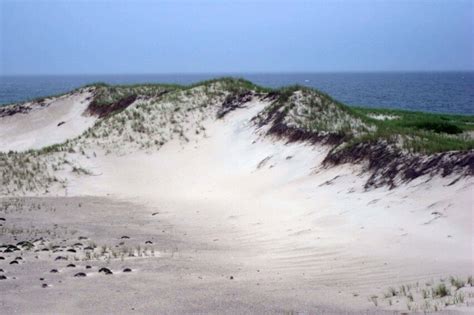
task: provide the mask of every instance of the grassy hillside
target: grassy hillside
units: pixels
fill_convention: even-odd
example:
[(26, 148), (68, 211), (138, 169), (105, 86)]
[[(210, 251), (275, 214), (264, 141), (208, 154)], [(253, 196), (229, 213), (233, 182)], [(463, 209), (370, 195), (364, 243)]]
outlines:
[(93, 95), (88, 112), (99, 117), (95, 125), (80, 136), (65, 143), (26, 152), (0, 153), (0, 174), (2, 178), (2, 191), (10, 193), (18, 189), (25, 191), (44, 189), (56, 183), (64, 186), (65, 182), (55, 175), (59, 173), (71, 172), (81, 175), (88, 174), (87, 168), (80, 164), (82, 157), (89, 159), (99, 152), (125, 154), (140, 150), (150, 151), (159, 149), (167, 142), (174, 139), (186, 142), (206, 134), (205, 121), (221, 119), (231, 111), (244, 106), (249, 100), (258, 99), (268, 102), (268, 106), (253, 119), (256, 126), (266, 131), (268, 135), (292, 141), (304, 141), (329, 145), (333, 148), (325, 161), (326, 165), (335, 165), (343, 163), (368, 163), (368, 169), (373, 175), (368, 184), (393, 184), (398, 176), (408, 180), (422, 175), (441, 171), (443, 175), (459, 172), (463, 174), (474, 174), (474, 116), (446, 115), (383, 109), (356, 108), (347, 106), (316, 90), (300, 86), (287, 87), (274, 90), (260, 87), (246, 80), (230, 78), (222, 78), (185, 86), (162, 84), (128, 85), (111, 86), (103, 83), (92, 84), (82, 88), (92, 91)]

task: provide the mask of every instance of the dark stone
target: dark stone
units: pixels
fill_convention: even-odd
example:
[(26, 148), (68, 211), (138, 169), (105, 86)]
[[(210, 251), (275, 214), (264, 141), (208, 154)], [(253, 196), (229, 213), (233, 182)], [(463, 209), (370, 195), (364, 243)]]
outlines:
[(47, 288), (48, 286), (48, 284), (44, 283), (42, 284), (42, 288)]
[(11, 250), (8, 252), (19, 251), (20, 251), (20, 248), (16, 247), (18, 246), (12, 245), (8, 245), (6, 250)]
[(67, 267), (70, 268), (74, 268), (77, 266), (73, 264), (68, 264)]
[(87, 269), (91, 269), (93, 267), (89, 265), (88, 264), (85, 268)]
[(63, 256), (57, 256), (55, 259), (56, 261), (61, 260), (67, 260), (67, 257)]
[(18, 264), (18, 261), (14, 260), (10, 262), (10, 265), (17, 264)]
[(4, 275), (0, 275), (0, 280), (5, 280), (8, 278)]
[(129, 268), (126, 268), (122, 271), (125, 272), (131, 272), (133, 271)]
[(77, 273), (73, 276), (76, 277), (86, 277), (87, 275), (85, 273), (81, 272)]
[(103, 273), (107, 275), (110, 275), (114, 273), (109, 269), (104, 267), (99, 269), (99, 273)]
[(145, 244), (153, 244), (153, 242), (151, 241), (146, 241)]
[(67, 252), (77, 253), (76, 252), (76, 250), (74, 249), (68, 249)]
[(122, 236), (121, 239), (130, 239), (130, 237), (128, 236)]
[(58, 273), (58, 270), (56, 269), (52, 269), (51, 268), (50, 273)]

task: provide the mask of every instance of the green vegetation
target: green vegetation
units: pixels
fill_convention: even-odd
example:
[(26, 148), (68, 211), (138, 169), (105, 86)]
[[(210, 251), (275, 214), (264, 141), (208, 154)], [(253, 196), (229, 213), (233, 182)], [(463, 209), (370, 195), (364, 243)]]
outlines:
[[(0, 192), (28, 191), (47, 189), (54, 184), (64, 186), (65, 182), (55, 176), (58, 170), (70, 171), (79, 175), (88, 175), (88, 170), (69, 162), (69, 156), (73, 155), (86, 157), (95, 156), (95, 149), (108, 153), (126, 154), (135, 150), (156, 151), (173, 138), (187, 143), (193, 137), (205, 135), (204, 121), (216, 118), (227, 102), (226, 110), (237, 109), (244, 98), (250, 96), (270, 102), (253, 120), (259, 126), (268, 125), (270, 133), (294, 141), (318, 141), (333, 137), (333, 141), (325, 141), (335, 147), (332, 153), (344, 151), (347, 156), (354, 156), (352, 149), (361, 144), (366, 146), (365, 150), (359, 150), (358, 154), (365, 158), (374, 148), (373, 144), (383, 143), (398, 151), (426, 154), (450, 151), (465, 151), (474, 149), (474, 116), (436, 114), (396, 110), (349, 107), (333, 99), (328, 95), (317, 90), (297, 85), (278, 89), (270, 89), (258, 86), (247, 80), (235, 78), (220, 78), (185, 86), (170, 84), (110, 85), (103, 83), (94, 83), (75, 90), (87, 89), (93, 96), (92, 103), (107, 114), (100, 117), (94, 125), (77, 138), (37, 150), (22, 152), (0, 153)], [(381, 161), (379, 156), (373, 156), (379, 169), (391, 162), (396, 170), (388, 177), (385, 173), (381, 178), (393, 177), (400, 169), (399, 161), (386, 159)], [(342, 162), (357, 162), (357, 158), (342, 160)], [(123, 104), (125, 98), (132, 98), (128, 104)], [(423, 173), (409, 175), (415, 177)]]
[[(400, 302), (405, 302), (407, 310), (411, 310), (417, 312), (436, 312), (442, 310), (451, 305), (458, 305), (462, 304), (471, 305), (474, 295), (466, 294), (473, 288), (469, 281), (473, 276), (468, 277), (467, 281), (451, 276), (447, 282), (444, 278), (436, 281), (432, 280), (423, 285), (418, 282), (410, 284), (401, 285), (397, 290), (391, 286), (379, 301), (379, 305), (384, 306), (389, 308), (393, 305), (404, 305)], [(373, 301), (373, 296), (368, 298)]]
[(281, 113), (285, 116), (283, 121), (287, 126), (296, 127), (312, 133), (327, 133), (338, 134), (346, 140), (346, 148), (361, 143), (374, 143), (382, 141), (393, 144), (397, 147), (411, 152), (427, 154), (450, 151), (462, 151), (474, 149), (474, 116), (425, 113), (399, 110), (352, 107), (347, 106), (333, 99), (328, 95), (316, 90), (300, 86), (292, 86), (273, 91), (279, 94), (276, 102), (266, 108), (258, 117), (258, 122), (263, 123), (275, 118), (276, 114)]
[(359, 142), (379, 140), (386, 140), (390, 142), (398, 141), (402, 143), (402, 147), (412, 152), (419, 152), (427, 154), (457, 150), (470, 150), (474, 149), (474, 116), (438, 114), (386, 109), (380, 109), (362, 108), (358, 107), (350, 109), (357, 115), (363, 118), (365, 122), (373, 124), (377, 127), (375, 132), (365, 135), (355, 141)]

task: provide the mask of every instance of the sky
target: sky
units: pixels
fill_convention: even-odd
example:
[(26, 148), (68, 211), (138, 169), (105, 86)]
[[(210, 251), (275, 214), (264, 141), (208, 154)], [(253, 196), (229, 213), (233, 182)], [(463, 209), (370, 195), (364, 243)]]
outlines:
[(228, 73), (277, 72), (442, 71), (474, 71), (474, 0), (407, 0), (403, 1), (361, 0), (307, 0), (175, 0), (171, 1), (133, 0), (0, 0), (0, 75), (81, 74)]

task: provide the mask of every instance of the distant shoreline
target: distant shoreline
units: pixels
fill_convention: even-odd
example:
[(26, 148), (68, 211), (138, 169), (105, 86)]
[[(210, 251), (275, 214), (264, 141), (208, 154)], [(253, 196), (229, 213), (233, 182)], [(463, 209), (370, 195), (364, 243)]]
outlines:
[(347, 105), (363, 107), (396, 109), (451, 114), (474, 115), (474, 109), (471, 105), (474, 101), (474, 71), (458, 72), (372, 72), (276, 73), (192, 74), (94, 75), (66, 75), (0, 76), (0, 106), (8, 104), (24, 102), (32, 99), (65, 93), (82, 86), (95, 82), (105, 82), (111, 84), (173, 83), (186, 85), (213, 78), (231, 75), (237, 77), (242, 77), (262, 86), (274, 88), (296, 84), (308, 86), (325, 92)]

